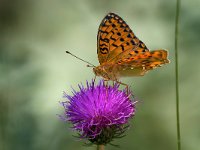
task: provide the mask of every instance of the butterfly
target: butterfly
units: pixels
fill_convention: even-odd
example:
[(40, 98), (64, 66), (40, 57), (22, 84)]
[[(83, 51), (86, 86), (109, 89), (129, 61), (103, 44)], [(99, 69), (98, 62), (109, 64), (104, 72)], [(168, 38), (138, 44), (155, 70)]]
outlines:
[(150, 51), (142, 41), (138, 39), (132, 31), (127, 24), (121, 17), (114, 13), (108, 13), (104, 18), (101, 23), (98, 30), (97, 41), (97, 50), (98, 58), (100, 65), (93, 68), (93, 71), (96, 76), (101, 76), (106, 81), (110, 80), (119, 82), (119, 77), (123, 77), (142, 76), (149, 71), (161, 66), (161, 65), (169, 63), (168, 57), (168, 52), (162, 49)]

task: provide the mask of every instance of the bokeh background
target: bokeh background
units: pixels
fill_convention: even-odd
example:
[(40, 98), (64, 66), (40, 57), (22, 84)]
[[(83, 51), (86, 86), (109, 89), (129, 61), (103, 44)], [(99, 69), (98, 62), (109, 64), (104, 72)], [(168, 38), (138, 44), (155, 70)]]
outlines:
[[(109, 12), (114, 12), (120, 15), (129, 25), (138, 37), (151, 49), (165, 48), (169, 50), (169, 57), (171, 63), (160, 68), (152, 71), (143, 77), (121, 79), (123, 82), (131, 84), (132, 89), (135, 95), (139, 100), (136, 115), (131, 122), (131, 127), (124, 138), (115, 140), (112, 144), (119, 144), (123, 150), (176, 150), (176, 144), (175, 90), (174, 49), (175, 0), (139, 0), (103, 0), (99, 1), (95, 0), (6, 0), (0, 0), (0, 150), (66, 150), (70, 149), (91, 150), (95, 149), (95, 146), (89, 147), (83, 146), (83, 142), (73, 137), (76, 133), (69, 129), (70, 125), (63, 122), (58, 118), (57, 114), (62, 114), (64, 111), (58, 101), (63, 101), (62, 97), (63, 91), (71, 94), (71, 86), (76, 88), (78, 83), (91, 80), (94, 76), (91, 68), (87, 68), (86, 64), (66, 54), (64, 50), (69, 50), (84, 59), (96, 65), (98, 64), (96, 49), (96, 39), (98, 27), (104, 16)], [(181, 130), (182, 146), (183, 150), (196, 150), (200, 149), (200, 91), (200, 73), (199, 60), (200, 52), (199, 48), (200, 30), (200, 15), (199, 11), (200, 5), (200, 0), (182, 0), (180, 14), (179, 55), (179, 60), (180, 102)], [(118, 148), (111, 146), (107, 146), (106, 150), (113, 150)]]

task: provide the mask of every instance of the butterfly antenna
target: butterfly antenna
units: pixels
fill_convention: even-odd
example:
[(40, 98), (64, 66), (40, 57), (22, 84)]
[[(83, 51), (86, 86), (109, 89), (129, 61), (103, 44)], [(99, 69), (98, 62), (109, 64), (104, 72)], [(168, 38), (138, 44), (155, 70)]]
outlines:
[(87, 61), (84, 60), (80, 58), (68, 51), (66, 51), (66, 53), (71, 55), (72, 56), (86, 63), (88, 63), (87, 67), (96, 67), (96, 66)]

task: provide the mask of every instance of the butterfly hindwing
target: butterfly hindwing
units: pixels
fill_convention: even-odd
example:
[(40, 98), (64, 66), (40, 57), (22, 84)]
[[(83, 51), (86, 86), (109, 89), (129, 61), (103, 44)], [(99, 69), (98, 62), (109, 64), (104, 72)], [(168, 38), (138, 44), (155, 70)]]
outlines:
[(139, 54), (135, 54), (131, 55), (131, 51), (129, 51), (129, 54), (123, 55), (120, 57), (118, 57), (118, 59), (116, 62), (120, 76), (136, 76), (143, 75), (148, 71), (167, 63), (169, 63), (169, 61), (167, 58), (168, 52), (165, 50), (157, 50), (153, 51), (146, 52)]
[(136, 53), (140, 53), (145, 51), (149, 51), (145, 44), (136, 37), (135, 35), (123, 19), (117, 15), (113, 13), (110, 13), (106, 15), (106, 16), (102, 21), (99, 27), (99, 29), (97, 39), (97, 49), (98, 57), (100, 64), (104, 63), (105, 62), (109, 62), (114, 61), (116, 57), (120, 54), (124, 53), (126, 51), (135, 51), (136, 49)]

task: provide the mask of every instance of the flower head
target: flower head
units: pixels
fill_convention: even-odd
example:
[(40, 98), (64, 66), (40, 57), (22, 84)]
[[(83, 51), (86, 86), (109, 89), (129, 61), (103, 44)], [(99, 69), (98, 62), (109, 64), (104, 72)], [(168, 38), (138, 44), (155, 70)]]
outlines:
[(119, 90), (119, 83), (112, 86), (104, 84), (104, 81), (100, 81), (96, 86), (94, 82), (93, 80), (91, 84), (87, 82), (87, 86), (79, 85), (80, 92), (73, 90), (73, 97), (65, 93), (64, 97), (70, 101), (62, 102), (65, 109), (66, 119), (72, 123), (75, 130), (78, 130), (81, 137), (89, 139), (92, 143), (97, 144), (106, 144), (110, 142), (113, 138), (121, 136), (124, 132), (127, 126), (126, 125), (131, 117), (135, 114), (135, 103), (130, 99), (131, 95), (129, 91), (127, 96), (126, 90)]

